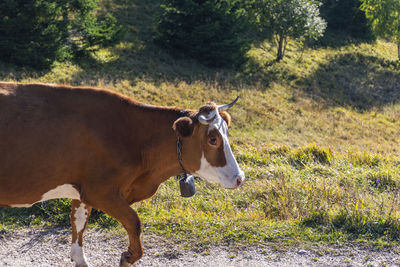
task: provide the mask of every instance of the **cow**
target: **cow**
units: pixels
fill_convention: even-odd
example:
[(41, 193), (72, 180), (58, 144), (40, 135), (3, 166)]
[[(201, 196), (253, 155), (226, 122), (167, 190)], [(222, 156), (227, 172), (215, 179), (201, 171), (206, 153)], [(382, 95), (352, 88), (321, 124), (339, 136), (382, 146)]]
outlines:
[[(231, 120), (226, 110), (235, 103), (219, 106), (210, 102), (196, 110), (151, 105), (142, 103), (108, 90), (96, 88), (46, 84), (27, 84), (0, 82), (0, 207), (28, 207), (35, 203), (57, 198), (72, 198), (70, 219), (72, 227), (71, 258), (76, 267), (89, 266), (83, 252), (83, 236), (92, 208), (100, 210), (119, 221), (127, 232), (129, 239), (128, 251), (121, 253), (120, 267), (131, 266), (142, 257), (143, 251), (140, 239), (141, 222), (137, 214), (129, 205), (151, 197), (162, 182), (184, 171), (231, 189), (238, 188), (243, 184), (245, 177), (232, 152), (228, 138), (228, 127)], [(180, 144), (177, 150), (178, 139)]]

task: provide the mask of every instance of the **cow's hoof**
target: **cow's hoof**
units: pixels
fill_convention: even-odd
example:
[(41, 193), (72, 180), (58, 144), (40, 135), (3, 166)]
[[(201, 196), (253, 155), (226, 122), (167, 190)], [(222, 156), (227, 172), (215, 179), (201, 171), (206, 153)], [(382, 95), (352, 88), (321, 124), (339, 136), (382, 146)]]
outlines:
[(84, 264), (76, 264), (75, 267), (94, 267), (90, 264), (86, 263)]
[(133, 264), (128, 262), (128, 261), (131, 257), (133, 255), (129, 252), (124, 252), (123, 254), (122, 252), (120, 263), (120, 267), (129, 267), (133, 266)]

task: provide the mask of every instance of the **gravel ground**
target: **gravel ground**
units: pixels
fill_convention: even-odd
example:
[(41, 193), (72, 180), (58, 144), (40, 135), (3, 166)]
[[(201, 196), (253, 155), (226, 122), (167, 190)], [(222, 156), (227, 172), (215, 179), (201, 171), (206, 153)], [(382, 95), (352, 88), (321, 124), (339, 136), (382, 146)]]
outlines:
[[(154, 236), (143, 235), (144, 256), (136, 265), (137, 267), (152, 266), (216, 266), (230, 267), (249, 266), (255, 267), (268, 266), (400, 266), (400, 255), (392, 252), (367, 250), (353, 247), (321, 247), (317, 249), (307, 249), (293, 248), (283, 252), (275, 251), (268, 247), (255, 246), (251, 247), (212, 247), (205, 251), (185, 250), (177, 244), (165, 239)], [(29, 266), (47, 267), (62, 266), (73, 266), (69, 258), (70, 242), (70, 231), (66, 229), (36, 229), (22, 229), (0, 235), (0, 266), (16, 266), (20, 267)], [(90, 263), (94, 266), (118, 266), (120, 254), (127, 246), (127, 240), (126, 236), (90, 228), (86, 234), (85, 241), (86, 255)]]

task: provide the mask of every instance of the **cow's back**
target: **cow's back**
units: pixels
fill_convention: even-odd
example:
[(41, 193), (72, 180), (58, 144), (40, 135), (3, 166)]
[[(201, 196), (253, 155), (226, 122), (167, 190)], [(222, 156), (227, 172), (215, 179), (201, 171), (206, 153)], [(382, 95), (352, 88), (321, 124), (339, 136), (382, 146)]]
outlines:
[(62, 184), (79, 184), (82, 177), (93, 176), (95, 172), (102, 171), (100, 166), (109, 167), (112, 156), (105, 144), (106, 136), (110, 126), (120, 127), (116, 121), (116, 117), (123, 113), (123, 105), (115, 105), (122, 101), (110, 93), (96, 90), (36, 84), (27, 85), (4, 83), (0, 83), (0, 206), (15, 203), (38, 201), (44, 193)]

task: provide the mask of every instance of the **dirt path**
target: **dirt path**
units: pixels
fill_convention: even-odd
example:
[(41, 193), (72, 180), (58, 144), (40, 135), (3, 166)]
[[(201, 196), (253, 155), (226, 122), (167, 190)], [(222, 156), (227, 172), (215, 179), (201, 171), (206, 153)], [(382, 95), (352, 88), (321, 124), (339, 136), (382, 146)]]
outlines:
[[(136, 267), (151, 266), (221, 266), (225, 267), (238, 266), (250, 266), (254, 267), (269, 266), (400, 266), (400, 254), (390, 252), (374, 251), (348, 247), (344, 248), (335, 248), (331, 247), (315, 250), (298, 249), (294, 248), (286, 252), (277, 252), (268, 247), (246, 247), (233, 249), (226, 247), (214, 247), (206, 251), (198, 252), (181, 248), (176, 244), (164, 239), (144, 234), (144, 246), (145, 254)], [(69, 258), (70, 240), (70, 231), (65, 229), (54, 229), (50, 230), (38, 229), (22, 229), (17, 231), (0, 235), (0, 266), (14, 266), (18, 267), (31, 266), (45, 267), (56, 266), (73, 266)], [(86, 235), (86, 255), (93, 266), (118, 266), (120, 254), (127, 246), (126, 237), (94, 229), (90, 229)]]

